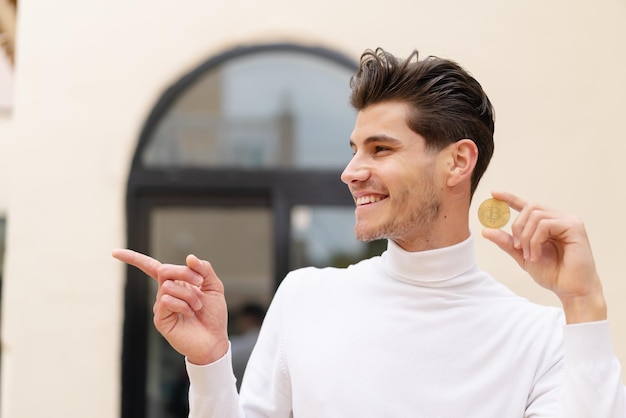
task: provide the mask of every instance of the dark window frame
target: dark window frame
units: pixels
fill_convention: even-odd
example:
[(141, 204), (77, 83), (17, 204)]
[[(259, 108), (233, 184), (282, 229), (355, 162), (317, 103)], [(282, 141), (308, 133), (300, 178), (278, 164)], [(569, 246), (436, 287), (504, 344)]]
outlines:
[[(290, 52), (303, 53), (344, 66), (349, 72), (357, 69), (357, 63), (336, 52), (323, 48), (284, 43), (269, 44), (238, 47), (207, 60), (165, 90), (150, 113), (141, 132), (132, 162), (126, 197), (127, 235), (127, 247), (144, 252), (149, 252), (149, 220), (147, 215), (153, 207), (170, 205), (201, 206), (263, 206), (272, 208), (274, 223), (274, 267), (277, 286), (289, 269), (289, 259), (290, 211), (293, 206), (299, 204), (332, 205), (353, 205), (353, 201), (346, 187), (340, 181), (340, 170), (253, 170), (178, 168), (154, 169), (143, 167), (141, 157), (158, 123), (178, 98), (202, 76), (227, 61), (252, 54), (261, 54), (267, 52)], [(125, 292), (122, 359), (121, 418), (146, 418), (146, 389), (147, 377), (146, 362), (148, 329), (150, 306), (147, 300), (148, 284), (146, 277), (136, 268), (127, 267)]]

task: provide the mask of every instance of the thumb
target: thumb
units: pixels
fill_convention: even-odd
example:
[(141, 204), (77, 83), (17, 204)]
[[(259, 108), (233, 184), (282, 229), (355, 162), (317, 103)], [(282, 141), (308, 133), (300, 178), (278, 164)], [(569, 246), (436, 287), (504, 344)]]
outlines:
[(210, 262), (200, 259), (191, 253), (186, 259), (186, 263), (189, 268), (195, 271), (202, 276), (203, 280), (202, 284), (200, 285), (200, 289), (204, 291), (217, 291), (223, 294), (223, 285), (217, 276)]
[(523, 265), (524, 262), (522, 250), (514, 248), (514, 241), (512, 236), (502, 230), (490, 228), (486, 228), (481, 232), (483, 237), (497, 245), (501, 249), (511, 256), (518, 264)]

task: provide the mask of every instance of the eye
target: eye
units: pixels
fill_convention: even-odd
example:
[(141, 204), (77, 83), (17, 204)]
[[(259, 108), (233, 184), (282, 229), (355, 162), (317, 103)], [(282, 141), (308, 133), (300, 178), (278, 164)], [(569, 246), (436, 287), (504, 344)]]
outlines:
[(391, 150), (388, 148), (383, 146), (377, 145), (374, 149), (374, 153), (378, 153), (387, 151)]

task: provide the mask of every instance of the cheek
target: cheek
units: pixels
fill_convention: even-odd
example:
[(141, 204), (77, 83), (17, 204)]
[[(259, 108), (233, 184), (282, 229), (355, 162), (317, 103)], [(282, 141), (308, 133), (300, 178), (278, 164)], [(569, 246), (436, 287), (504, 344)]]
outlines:
[(427, 170), (421, 172), (410, 180), (402, 184), (402, 192), (398, 193), (399, 198), (406, 201), (407, 200), (421, 204), (435, 199), (437, 195), (443, 191), (444, 187), (441, 179), (435, 177), (432, 171)]

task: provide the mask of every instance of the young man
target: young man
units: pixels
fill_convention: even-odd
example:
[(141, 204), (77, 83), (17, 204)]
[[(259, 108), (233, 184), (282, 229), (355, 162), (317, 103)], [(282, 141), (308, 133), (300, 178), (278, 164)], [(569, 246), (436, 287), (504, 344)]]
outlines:
[(176, 350), (185, 355), (190, 379), (191, 417), (421, 417), (425, 418), (626, 417), (626, 396), (620, 380), (620, 367), (611, 349), (604, 297), (583, 224), (577, 217), (554, 211), (505, 192), (492, 193), (519, 213), (509, 233), (487, 228), (482, 234), (512, 256), (538, 284), (552, 290), (561, 299), (564, 309), (538, 306), (516, 296), (476, 266), (473, 241), (468, 219), (471, 197), (493, 154), (493, 109), (479, 83), (452, 61), (434, 58), (418, 61), (416, 52), (403, 61), (380, 49), (363, 53), (359, 72), (352, 78), (352, 103), (359, 112), (350, 143), (355, 154), (342, 175), (356, 202), (356, 236), (362, 240), (388, 238), (388, 249), (382, 255), (343, 269), (301, 269), (289, 274), (276, 293), (247, 368), (240, 395), (236, 392), (226, 328), (227, 312), (222, 285), (208, 262), (189, 255), (186, 266), (161, 265), (158, 261), (129, 250), (116, 250), (114, 256), (143, 270), (158, 281), (159, 289), (155, 305), (155, 325)]

